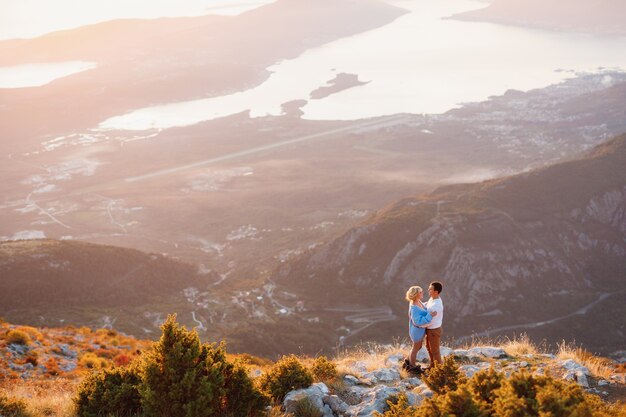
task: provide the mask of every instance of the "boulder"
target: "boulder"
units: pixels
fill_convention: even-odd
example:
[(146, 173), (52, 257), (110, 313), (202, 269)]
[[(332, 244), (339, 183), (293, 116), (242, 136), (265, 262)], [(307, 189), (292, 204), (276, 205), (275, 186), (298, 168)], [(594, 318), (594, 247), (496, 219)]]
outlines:
[(577, 382), (581, 387), (585, 388), (589, 388), (589, 383), (587, 378), (588, 372), (586, 373), (587, 368), (580, 365), (577, 367), (569, 366), (573, 369), (566, 369), (566, 371), (562, 378), (565, 380)]
[(388, 408), (387, 401), (391, 395), (397, 395), (400, 391), (397, 387), (377, 386), (370, 389), (363, 399), (360, 404), (351, 406), (349, 408), (346, 415), (354, 417), (374, 416), (374, 412), (382, 413)]
[(478, 346), (469, 349), (467, 356), (470, 358), (482, 358), (484, 357), (497, 359), (500, 358), (506, 358), (507, 356), (506, 352), (501, 348), (497, 347), (483, 346)]
[[(427, 349), (426, 350), (425, 344), (420, 350), (417, 355), (417, 361), (420, 362), (430, 362), (430, 361)], [(445, 346), (440, 346), (440, 352), (443, 359), (447, 356), (455, 354), (455, 351)]]
[(398, 387), (405, 389), (411, 389), (419, 385), (423, 382), (420, 378), (416, 377), (411, 377), (404, 379), (398, 383)]
[[(323, 399), (325, 396), (329, 395), (329, 388), (323, 383), (316, 383), (305, 389), (296, 390), (289, 392), (284, 398), (283, 405), (287, 413), (291, 413), (295, 411), (296, 404), (304, 398), (308, 398), (316, 409), (317, 408), (323, 415), (327, 416), (330, 409), (330, 407), (326, 408)], [(330, 412), (330, 416), (332, 416), (332, 412)]]
[(590, 375), (589, 369), (584, 366), (571, 359), (566, 359), (568, 360), (561, 360), (557, 362), (557, 365), (567, 371), (575, 371), (573, 372), (579, 371), (585, 374), (586, 375)]
[(8, 351), (20, 355), (24, 355), (30, 350), (29, 346), (20, 344), (12, 343), (7, 346)]
[(455, 358), (464, 358), (468, 357), (469, 354), (467, 349), (455, 349), (452, 354), (453, 354)]
[(60, 353), (61, 355), (71, 359), (73, 359), (77, 358), (77, 354), (75, 351), (71, 350), (68, 344), (59, 344), (56, 346)]
[(62, 371), (66, 372), (70, 372), (75, 370), (77, 367), (77, 366), (76, 362), (72, 361), (64, 361), (63, 363), (59, 363), (59, 367)]
[(444, 358), (446, 357), (454, 354), (454, 350), (450, 348), (443, 346), (441, 346), (440, 348), (440, 352), (443, 359)]
[(427, 351), (425, 347), (422, 347), (418, 352), (416, 359), (419, 362), (429, 362), (429, 356)]
[(481, 370), (482, 369), (475, 365), (462, 365), (461, 364), (460, 369), (468, 378), (472, 377), (475, 373)]
[(349, 392), (353, 398), (355, 398), (360, 402), (368, 395), (371, 389), (366, 387), (360, 386), (354, 386), (349, 389)]
[(407, 397), (408, 403), (411, 406), (416, 406), (420, 404), (423, 400), (424, 397), (415, 392), (411, 391), (409, 391), (405, 393)]
[(340, 415), (346, 414), (350, 406), (336, 395), (326, 395), (323, 399), (324, 403), (329, 406), (333, 413)]
[(424, 383), (422, 383), (422, 384), (416, 387), (413, 391), (414, 392), (422, 396), (422, 397), (426, 397), (431, 398), (434, 394), (434, 392)]
[(353, 373), (360, 374), (366, 373), (368, 371), (366, 363), (362, 361), (358, 361), (354, 363), (353, 363), (350, 368), (353, 372)]
[(400, 374), (398, 370), (394, 368), (382, 368), (374, 371), (363, 374), (363, 378), (368, 379), (374, 383), (378, 383), (380, 382), (387, 383), (401, 380)]
[(354, 376), (352, 375), (345, 375), (343, 379), (346, 384), (349, 385), (358, 385), (360, 382), (360, 380)]
[(577, 370), (579, 371), (575, 371), (576, 381), (581, 387), (585, 388), (589, 388), (589, 383), (586, 374), (581, 371)]
[(401, 353), (397, 353), (387, 356), (385, 359), (385, 365), (389, 367), (398, 366), (400, 362), (404, 361), (404, 355)]

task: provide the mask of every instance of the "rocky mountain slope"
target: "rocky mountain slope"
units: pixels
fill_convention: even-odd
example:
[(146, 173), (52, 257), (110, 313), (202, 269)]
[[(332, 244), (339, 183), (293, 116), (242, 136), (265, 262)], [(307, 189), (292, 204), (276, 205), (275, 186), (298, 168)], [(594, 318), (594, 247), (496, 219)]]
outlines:
[[(626, 134), (595, 148), (584, 157), (510, 177), (473, 184), (445, 186), (429, 194), (404, 199), (387, 207), (338, 238), (316, 248), (278, 269), (272, 278), (279, 286), (298, 294), (298, 299), (308, 307), (310, 315), (318, 315), (321, 326), (333, 326), (335, 333), (352, 342), (364, 339), (386, 340), (405, 334), (405, 310), (404, 291), (411, 285), (426, 285), (436, 278), (444, 283), (445, 331), (448, 336), (509, 334), (524, 331), (550, 342), (575, 339), (593, 350), (608, 352), (623, 348), (626, 289), (623, 278), (626, 270), (626, 168)], [(354, 316), (355, 311), (374, 312), (387, 309), (391, 314)]]
[(626, 26), (623, 22), (626, 18), (626, 5), (620, 0), (603, 0), (590, 2), (585, 0), (568, 1), (562, 0), (547, 2), (539, 0), (495, 0), (485, 8), (466, 12), (453, 17), (464, 20), (477, 20), (519, 25), (550, 29), (618, 35), (626, 35)]
[(17, 380), (35, 380), (40, 381), (61, 378), (71, 380), (78, 380), (91, 370), (106, 368), (116, 365), (126, 365), (140, 355), (141, 351), (149, 347), (150, 342), (133, 338), (112, 329), (101, 329), (93, 331), (86, 327), (40, 328), (16, 325), (4, 322), (0, 322), (0, 386), (13, 383)]

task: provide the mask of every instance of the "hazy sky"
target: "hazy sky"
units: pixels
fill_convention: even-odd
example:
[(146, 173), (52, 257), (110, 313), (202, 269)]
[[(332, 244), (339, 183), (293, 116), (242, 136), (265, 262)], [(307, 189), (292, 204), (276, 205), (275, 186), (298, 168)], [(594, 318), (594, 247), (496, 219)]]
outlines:
[(184, 16), (195, 16), (209, 14), (233, 15), (275, 1), (271, 0), (187, 0), (180, 2), (168, 0), (34, 0), (0, 0), (0, 39), (25, 38), (30, 38), (54, 31), (74, 28), (85, 25), (122, 18), (150, 18)]

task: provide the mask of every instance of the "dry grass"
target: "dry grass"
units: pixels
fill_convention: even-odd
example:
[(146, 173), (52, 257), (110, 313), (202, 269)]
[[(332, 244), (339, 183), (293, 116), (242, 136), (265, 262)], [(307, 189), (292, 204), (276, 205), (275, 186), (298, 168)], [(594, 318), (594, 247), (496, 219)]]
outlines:
[(386, 358), (391, 355), (398, 354), (407, 355), (409, 350), (408, 346), (396, 342), (391, 345), (365, 344), (340, 352), (333, 360), (337, 366), (338, 370), (340, 374), (352, 374), (361, 378), (362, 375), (353, 368), (357, 364), (362, 364), (367, 371), (371, 371), (388, 366), (385, 362)]
[(271, 408), (267, 413), (267, 417), (293, 417), (293, 415), (284, 413), (282, 410), (280, 405), (276, 405), (271, 407)]
[(507, 338), (502, 342), (500, 343), (500, 347), (504, 349), (507, 354), (512, 357), (518, 357), (522, 355), (527, 355), (529, 354), (536, 355), (540, 353), (539, 349), (537, 347), (530, 339), (526, 334), (522, 334), (517, 337), (516, 335), (513, 339)]
[(611, 375), (615, 373), (615, 367), (611, 360), (602, 357), (596, 356), (582, 348), (577, 346), (573, 343), (562, 342), (558, 346), (557, 358), (562, 360), (571, 359), (578, 363), (583, 365), (588, 368), (590, 372), (593, 376), (605, 379), (609, 379)]
[(35, 381), (26, 381), (17, 384), (13, 383), (1, 388), (0, 391), (13, 398), (21, 399), (26, 403), (28, 412), (31, 416), (36, 417), (52, 416), (57, 417), (75, 417), (74, 405), (72, 399), (74, 393), (76, 382), (65, 379), (57, 380)]

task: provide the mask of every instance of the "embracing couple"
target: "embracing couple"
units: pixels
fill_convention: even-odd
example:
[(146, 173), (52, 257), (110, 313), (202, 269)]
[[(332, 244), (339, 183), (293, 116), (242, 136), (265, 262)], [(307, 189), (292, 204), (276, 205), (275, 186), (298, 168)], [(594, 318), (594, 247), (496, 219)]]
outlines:
[(430, 367), (436, 362), (441, 364), (440, 343), (442, 333), (443, 305), (440, 295), (442, 290), (442, 284), (436, 280), (430, 284), (428, 289), (430, 297), (426, 304), (422, 303), (423, 292), (422, 288), (418, 286), (414, 286), (409, 289), (406, 294), (406, 298), (409, 303), (409, 325), (410, 329), (409, 334), (413, 344), (409, 359), (405, 360), (403, 368), (410, 372), (419, 374), (423, 372), (420, 365), (416, 365), (417, 352), (421, 349), (424, 339), (426, 340), (426, 346), (430, 360)]

